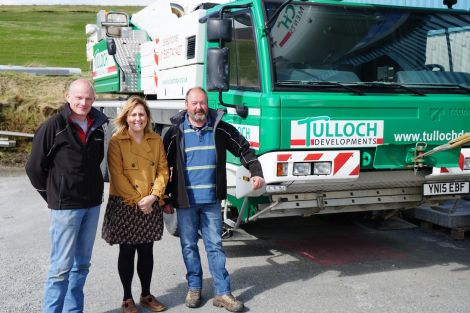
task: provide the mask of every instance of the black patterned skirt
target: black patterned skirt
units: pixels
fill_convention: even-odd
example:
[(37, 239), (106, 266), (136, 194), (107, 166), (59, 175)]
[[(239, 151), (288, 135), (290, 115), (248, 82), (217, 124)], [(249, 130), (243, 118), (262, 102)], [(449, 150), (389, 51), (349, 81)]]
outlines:
[(160, 240), (163, 232), (163, 215), (162, 210), (158, 205), (158, 200), (153, 205), (153, 212), (149, 214), (145, 214), (134, 206), (129, 205), (124, 203), (122, 197), (110, 195), (108, 201), (104, 218), (102, 230), (102, 237), (108, 244), (134, 244), (149, 243), (155, 241)]

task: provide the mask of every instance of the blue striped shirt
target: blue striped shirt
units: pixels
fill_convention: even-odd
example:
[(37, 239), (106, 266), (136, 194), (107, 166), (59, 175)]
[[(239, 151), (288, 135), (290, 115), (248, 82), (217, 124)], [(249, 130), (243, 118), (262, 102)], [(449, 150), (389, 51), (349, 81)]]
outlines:
[(205, 126), (199, 129), (192, 126), (189, 122), (187, 114), (183, 123), (185, 155), (185, 180), (187, 193), (191, 204), (207, 204), (216, 202), (216, 191), (215, 187), (216, 173), (216, 156), (214, 136), (212, 123), (209, 119)]

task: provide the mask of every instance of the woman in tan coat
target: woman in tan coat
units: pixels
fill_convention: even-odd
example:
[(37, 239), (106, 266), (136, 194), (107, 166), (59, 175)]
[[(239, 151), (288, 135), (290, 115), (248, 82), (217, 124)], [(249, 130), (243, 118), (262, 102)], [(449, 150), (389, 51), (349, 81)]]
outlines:
[(134, 260), (136, 252), (138, 256), (137, 265), (137, 273), (140, 279), (142, 290), (140, 300), (141, 306), (157, 312), (167, 309), (150, 292), (150, 288), (153, 266), (153, 242), (161, 239), (163, 228), (162, 199), (168, 179), (168, 168), (161, 137), (150, 128), (150, 112), (146, 102), (138, 97), (131, 97), (126, 103), (119, 115), (114, 121), (116, 132), (110, 140), (108, 151), (108, 167), (110, 175), (110, 184), (109, 197), (102, 230), (102, 237), (110, 244), (119, 244), (118, 270), (124, 291), (122, 307), (124, 313), (138, 313), (131, 291), (132, 280), (134, 273)]

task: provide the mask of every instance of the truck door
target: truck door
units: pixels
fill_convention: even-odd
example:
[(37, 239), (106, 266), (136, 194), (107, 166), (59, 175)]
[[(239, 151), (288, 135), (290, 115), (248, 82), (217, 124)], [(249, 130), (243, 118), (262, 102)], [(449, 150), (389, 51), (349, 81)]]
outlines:
[(260, 108), (261, 82), (258, 61), (258, 53), (255, 31), (253, 25), (252, 14), (249, 8), (229, 13), (233, 21), (232, 40), (224, 45), (230, 49), (230, 90), (223, 94), (224, 102), (239, 105), (244, 105), (248, 107), (248, 115), (245, 119), (237, 115), (234, 109), (228, 107), (225, 120), (235, 126), (250, 143), (251, 147), (257, 151), (259, 148), (259, 131), (261, 110)]

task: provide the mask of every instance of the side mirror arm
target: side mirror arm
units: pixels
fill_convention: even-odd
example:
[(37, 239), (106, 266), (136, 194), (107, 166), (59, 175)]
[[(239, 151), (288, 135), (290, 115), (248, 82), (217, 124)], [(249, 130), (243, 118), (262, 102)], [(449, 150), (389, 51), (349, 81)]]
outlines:
[(222, 91), (221, 89), (218, 90), (219, 102), (219, 103), (224, 106), (227, 107), (235, 108), (236, 114), (243, 118), (246, 118), (248, 115), (248, 107), (247, 107), (244, 105), (240, 105), (228, 104), (223, 101), (222, 96)]

